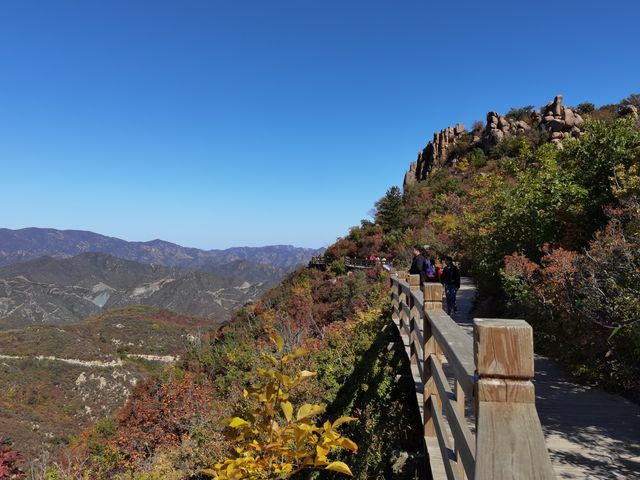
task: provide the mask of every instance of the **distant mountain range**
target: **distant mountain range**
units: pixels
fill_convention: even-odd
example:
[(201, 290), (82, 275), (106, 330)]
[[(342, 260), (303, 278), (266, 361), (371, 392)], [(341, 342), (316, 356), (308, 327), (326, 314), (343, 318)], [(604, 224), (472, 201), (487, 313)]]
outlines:
[(19, 230), (0, 229), (0, 329), (19, 328), (27, 325), (75, 322), (104, 311), (129, 305), (141, 304), (218, 321), (225, 321), (234, 309), (259, 297), (264, 291), (277, 283), (290, 271), (321, 251), (288, 246), (244, 247), (208, 251), (184, 247), (159, 240), (147, 242), (132, 242), (83, 231), (28, 228)]
[(43, 256), (60, 257), (70, 257), (89, 252), (101, 252), (125, 259), (142, 263), (211, 271), (216, 267), (238, 260), (245, 260), (252, 263), (263, 264), (282, 269), (290, 270), (307, 261), (314, 255), (321, 253), (323, 249), (300, 248), (287, 245), (282, 245), (259, 247), (236, 247), (223, 250), (204, 250), (185, 247), (161, 240), (154, 240), (146, 242), (131, 242), (86, 231), (72, 230), (61, 230), (42, 228), (28, 228), (16, 230), (0, 228), (0, 266), (21, 262)]
[(54, 258), (46, 256), (0, 268), (0, 329), (15, 328), (33, 324), (51, 324), (76, 322), (100, 312), (128, 305), (141, 304), (219, 321), (226, 320), (233, 309), (257, 298), (284, 275), (283, 270), (265, 265), (252, 264), (243, 260), (232, 262), (221, 269), (227, 276), (214, 273), (138, 263), (102, 253), (85, 253), (71, 258)]

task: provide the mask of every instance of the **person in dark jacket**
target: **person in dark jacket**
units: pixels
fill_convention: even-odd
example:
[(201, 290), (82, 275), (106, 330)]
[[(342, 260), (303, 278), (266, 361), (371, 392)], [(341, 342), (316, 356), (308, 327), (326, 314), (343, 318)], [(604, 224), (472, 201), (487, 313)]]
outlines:
[(445, 260), (446, 265), (442, 273), (441, 280), (445, 290), (447, 314), (456, 313), (457, 311), (456, 298), (457, 292), (460, 287), (460, 275), (459, 270), (453, 263), (452, 257), (446, 255)]
[(427, 260), (422, 254), (419, 246), (413, 246), (413, 252), (414, 256), (412, 262), (409, 272), (411, 274), (420, 274), (420, 280), (421, 286), (425, 281), (425, 268)]

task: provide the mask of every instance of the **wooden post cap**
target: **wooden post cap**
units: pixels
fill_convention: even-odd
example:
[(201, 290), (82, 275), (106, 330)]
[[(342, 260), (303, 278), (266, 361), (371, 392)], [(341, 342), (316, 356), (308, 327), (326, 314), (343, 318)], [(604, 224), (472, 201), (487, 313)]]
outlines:
[(532, 379), (534, 375), (533, 340), (533, 334), (531, 326), (523, 320), (491, 319), (474, 319), (474, 354), (476, 367), (479, 377), (518, 379)]
[(418, 274), (410, 274), (409, 279), (409, 284), (411, 289), (414, 290), (419, 289), (420, 285), (420, 275)]

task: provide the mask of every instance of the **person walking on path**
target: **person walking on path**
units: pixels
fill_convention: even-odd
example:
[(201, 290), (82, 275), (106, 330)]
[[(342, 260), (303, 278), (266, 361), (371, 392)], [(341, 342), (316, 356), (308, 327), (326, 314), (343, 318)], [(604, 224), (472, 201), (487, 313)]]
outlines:
[(446, 255), (445, 260), (446, 265), (442, 273), (441, 280), (445, 290), (447, 314), (456, 313), (457, 311), (456, 298), (457, 292), (460, 287), (460, 273), (458, 268), (453, 263), (452, 257)]
[(422, 285), (425, 281), (425, 268), (427, 260), (422, 254), (419, 246), (413, 246), (413, 252), (414, 256), (412, 262), (409, 272), (411, 274), (420, 274), (420, 284)]

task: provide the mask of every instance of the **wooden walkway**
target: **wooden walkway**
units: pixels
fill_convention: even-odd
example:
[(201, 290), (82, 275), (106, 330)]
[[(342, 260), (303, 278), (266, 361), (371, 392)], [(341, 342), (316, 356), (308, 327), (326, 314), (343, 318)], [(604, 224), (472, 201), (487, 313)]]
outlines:
[[(578, 384), (554, 361), (541, 356), (535, 356), (535, 377), (536, 405), (554, 470), (558, 479), (640, 479), (640, 407), (624, 398)], [(451, 317), (471, 335), (472, 329), (472, 310), (475, 287), (469, 278), (463, 278), (458, 297), (458, 313)]]

